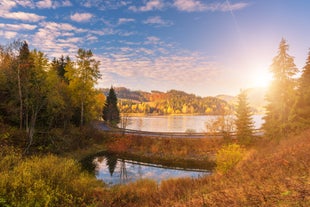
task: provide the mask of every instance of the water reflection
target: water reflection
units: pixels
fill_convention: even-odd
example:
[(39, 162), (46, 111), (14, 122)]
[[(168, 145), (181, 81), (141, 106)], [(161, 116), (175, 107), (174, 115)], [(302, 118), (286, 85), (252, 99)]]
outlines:
[(183, 177), (193, 177), (193, 178), (209, 174), (209, 171), (205, 170), (191, 170), (187, 169), (175, 168), (169, 168), (159, 165), (148, 164), (135, 161), (127, 160), (123, 159), (119, 159), (113, 154), (111, 155), (99, 156), (94, 159), (93, 162), (96, 166), (95, 170), (97, 179), (103, 180), (106, 183), (110, 185), (121, 184), (132, 182), (139, 179), (146, 179), (144, 178), (152, 179), (158, 182), (162, 180), (170, 178)]

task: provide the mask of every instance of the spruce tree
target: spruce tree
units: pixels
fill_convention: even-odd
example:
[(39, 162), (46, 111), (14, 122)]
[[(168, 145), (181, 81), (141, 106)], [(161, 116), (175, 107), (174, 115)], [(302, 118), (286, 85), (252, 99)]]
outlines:
[(299, 127), (303, 128), (308, 127), (310, 126), (310, 50), (309, 50), (307, 59), (306, 64), (303, 69), (302, 74), (299, 80), (298, 96), (298, 100), (296, 106), (297, 116), (296, 120), (299, 126)]
[(237, 137), (240, 143), (245, 144), (249, 144), (251, 141), (253, 137), (253, 130), (254, 124), (252, 118), (252, 112), (247, 100), (247, 94), (245, 91), (241, 91), (239, 95), (238, 96), (238, 103), (236, 111), (236, 119), (235, 121)]
[(279, 46), (279, 50), (278, 55), (274, 57), (273, 62), (270, 69), (273, 74), (273, 80), (270, 86), (269, 90), (266, 95), (266, 100), (268, 101), (268, 105), (266, 107), (266, 114), (264, 118), (265, 122), (263, 126), (264, 131), (266, 136), (272, 139), (281, 137), (285, 136), (292, 130), (293, 126), (293, 122), (295, 115), (294, 106), (296, 102), (296, 82), (293, 77), (298, 71), (294, 63), (294, 58), (287, 53), (289, 47), (286, 40), (282, 39)]
[(109, 91), (109, 93), (106, 99), (106, 102), (103, 108), (103, 119), (110, 124), (110, 125), (115, 126), (120, 122), (120, 115), (119, 110), (117, 104), (117, 97), (113, 88), (112, 86)]

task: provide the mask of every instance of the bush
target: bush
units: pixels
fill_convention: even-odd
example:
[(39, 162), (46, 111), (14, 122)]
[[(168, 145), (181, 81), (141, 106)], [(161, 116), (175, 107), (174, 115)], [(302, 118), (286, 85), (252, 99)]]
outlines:
[(230, 144), (226, 146), (225, 146), (217, 152), (216, 157), (216, 171), (221, 174), (225, 174), (226, 173), (236, 165), (243, 157), (244, 153), (244, 149), (242, 148), (237, 144)]
[(98, 191), (98, 187), (102, 187), (102, 183), (89, 175), (82, 172), (78, 164), (74, 160), (56, 157), (56, 156), (49, 155), (44, 157), (32, 157), (19, 162), (13, 169), (8, 169), (1, 172), (0, 177), (0, 204), (11, 206), (82, 206), (89, 205), (95, 202), (95, 198), (94, 193)]
[(109, 206), (129, 206), (133, 207), (148, 206), (155, 206), (155, 204), (157, 200), (158, 195), (156, 194), (157, 188), (157, 184), (155, 181), (147, 179), (143, 179), (132, 183), (130, 183), (127, 185), (120, 185), (116, 186), (111, 189), (111, 193), (112, 197)]

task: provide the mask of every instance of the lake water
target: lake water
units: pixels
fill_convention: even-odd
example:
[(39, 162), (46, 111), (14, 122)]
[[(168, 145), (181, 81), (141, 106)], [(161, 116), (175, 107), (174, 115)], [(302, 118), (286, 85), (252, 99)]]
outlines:
[[(170, 115), (168, 116), (152, 116), (132, 117), (128, 117), (128, 123), (126, 127), (128, 129), (147, 131), (160, 132), (184, 132), (188, 130), (193, 130), (196, 132), (207, 132), (206, 123), (217, 118), (219, 116), (212, 116), (200, 115), (194, 116), (188, 115), (190, 116), (184, 115)], [(255, 129), (260, 129), (264, 121), (262, 120), (263, 115), (254, 115), (253, 118)]]
[(145, 163), (129, 160), (117, 158), (116, 156), (99, 156), (94, 158), (93, 162), (95, 165), (95, 172), (97, 179), (103, 180), (107, 185), (123, 184), (135, 181), (139, 179), (150, 179), (154, 180), (158, 182), (169, 178), (188, 177), (196, 178), (210, 174), (210, 171), (204, 170), (193, 169), (173, 168), (164, 166)]

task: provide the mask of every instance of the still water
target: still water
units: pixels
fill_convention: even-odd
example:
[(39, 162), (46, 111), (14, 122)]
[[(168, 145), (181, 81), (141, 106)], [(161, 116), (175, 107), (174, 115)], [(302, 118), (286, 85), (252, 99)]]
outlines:
[(95, 166), (95, 172), (97, 179), (104, 181), (107, 185), (123, 184), (135, 181), (139, 179), (151, 179), (159, 182), (166, 179), (171, 178), (186, 177), (190, 177), (195, 178), (210, 174), (210, 171), (206, 170), (196, 169), (189, 169), (174, 167), (174, 168), (161, 165), (158, 165), (130, 160), (122, 159), (115, 156), (107, 155), (109, 156), (98, 156), (93, 159), (93, 163)]
[[(193, 116), (171, 115), (169, 116), (154, 116), (132, 117), (128, 117), (128, 123), (126, 127), (128, 129), (147, 131), (158, 132), (184, 132), (188, 130), (193, 130), (196, 132), (207, 132), (206, 123), (217, 118), (217, 116), (211, 116), (201, 115)], [(259, 129), (262, 125), (264, 121), (262, 120), (263, 115), (253, 115), (253, 118), (255, 129)]]

